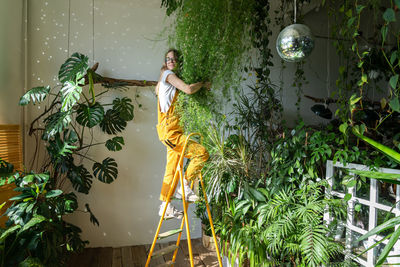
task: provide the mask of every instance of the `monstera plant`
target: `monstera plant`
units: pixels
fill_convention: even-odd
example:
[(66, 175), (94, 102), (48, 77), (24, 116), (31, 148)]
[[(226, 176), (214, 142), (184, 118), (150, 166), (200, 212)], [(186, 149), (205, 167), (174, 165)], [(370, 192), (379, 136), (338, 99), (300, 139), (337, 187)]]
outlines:
[[(118, 172), (116, 161), (112, 158), (108, 157), (100, 161), (89, 156), (88, 150), (94, 146), (103, 146), (110, 151), (120, 151), (125, 142), (122, 136), (117, 136), (127, 127), (127, 122), (134, 118), (134, 107), (131, 99), (126, 97), (116, 98), (110, 103), (100, 103), (96, 97), (104, 94), (114, 89), (126, 89), (123, 84), (104, 83), (100, 92), (96, 92), (94, 84), (103, 78), (88, 67), (88, 57), (75, 52), (61, 67), (58, 76), (62, 88), (35, 87), (25, 93), (21, 98), (19, 104), (23, 106), (30, 103), (34, 105), (44, 101), (48, 98), (53, 98), (48, 100), (49, 106), (45, 107), (44, 112), (37, 117), (32, 123), (28, 134), (36, 137), (38, 151), (40, 143), (45, 145), (47, 152), (47, 156), (41, 166), (40, 172), (50, 170), (52, 179), (50, 181), (55, 188), (62, 186), (67, 178), (71, 182), (75, 190), (81, 193), (88, 194), (94, 177), (105, 183), (111, 183), (117, 178)], [(112, 136), (105, 143), (93, 143), (93, 132), (97, 130)], [(84, 158), (88, 162), (94, 162), (90, 170), (85, 164), (81, 164)], [(104, 107), (111, 107), (106, 111)], [(35, 156), (33, 160), (39, 160)]]
[[(95, 73), (95, 68), (89, 68), (87, 56), (75, 52), (60, 68), (58, 76), (61, 86), (46, 86), (32, 88), (23, 95), (19, 102), (20, 106), (41, 104), (45, 106), (43, 112), (32, 121), (28, 134), (35, 139), (36, 145), (31, 166), (10, 175), (8, 165), (2, 161), (3, 170), (0, 179), (1, 184), (15, 182), (16, 190), (20, 194), (10, 199), (14, 203), (5, 213), (9, 218), (5, 229), (0, 230), (0, 266), (12, 266), (23, 263), (27, 266), (59, 266), (64, 264), (67, 252), (78, 251), (84, 247), (87, 242), (80, 239), (81, 229), (64, 221), (63, 215), (75, 212), (78, 207), (78, 198), (74, 192), (65, 193), (65, 184), (68, 180), (77, 193), (89, 194), (94, 178), (106, 184), (112, 182), (118, 177), (118, 164), (111, 156), (100, 160), (90, 155), (89, 150), (95, 146), (101, 146), (110, 151), (120, 151), (125, 141), (120, 135), (134, 115), (134, 107), (130, 98), (125, 97), (117, 98), (105, 103), (100, 102), (98, 96), (103, 95), (112, 90), (125, 90), (127, 85), (120, 81), (115, 83)], [(94, 131), (98, 131), (110, 136), (105, 142), (93, 142)], [(88, 204), (85, 204), (85, 212), (89, 213), (91, 223), (99, 225), (98, 221), (91, 211)], [(46, 150), (44, 158), (39, 152)], [(102, 87), (93, 85), (102, 83)]]

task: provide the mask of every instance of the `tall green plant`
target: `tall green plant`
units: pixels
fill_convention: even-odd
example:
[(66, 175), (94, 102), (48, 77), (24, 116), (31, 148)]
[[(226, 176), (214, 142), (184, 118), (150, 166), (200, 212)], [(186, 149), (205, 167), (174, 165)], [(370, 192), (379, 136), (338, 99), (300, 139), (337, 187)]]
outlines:
[[(96, 129), (110, 135), (118, 135), (126, 128), (127, 122), (134, 118), (132, 100), (126, 97), (113, 99), (112, 103), (102, 103), (96, 100), (96, 96), (103, 95), (113, 88), (113, 84), (107, 84), (107, 88), (99, 93), (95, 91), (94, 82), (103, 78), (88, 68), (88, 58), (84, 55), (75, 52), (61, 67), (58, 75), (62, 88), (36, 87), (26, 92), (21, 98), (19, 104), (24, 106), (30, 103), (35, 104), (43, 101), (48, 97), (52, 98), (42, 114), (32, 121), (28, 134), (36, 137), (36, 151), (33, 157), (40, 171), (50, 171), (52, 187), (60, 188), (67, 178), (78, 192), (87, 194), (90, 190), (94, 175), (99, 180), (109, 184), (117, 178), (118, 173), (116, 160), (108, 157), (102, 161), (91, 158), (87, 153), (90, 148), (94, 146), (104, 145), (108, 150), (113, 151), (121, 150), (124, 143), (123, 137), (115, 136), (103, 143), (93, 143), (93, 137), (87, 140), (87, 134)], [(41, 144), (45, 146), (48, 153), (43, 164), (39, 168), (39, 163), (36, 154)], [(85, 165), (79, 163), (83, 158), (93, 162), (92, 174)], [(86, 93), (83, 87), (89, 85)], [(108, 110), (104, 108), (108, 106), (112, 106)], [(39, 126), (44, 123), (44, 127)]]
[(251, 58), (248, 53), (252, 47), (251, 38), (252, 13), (256, 1), (239, 1), (235, 0), (221, 1), (184, 1), (166, 0), (161, 3), (166, 7), (167, 15), (174, 14), (176, 19), (172, 25), (173, 33), (170, 37), (170, 45), (176, 47), (182, 54), (182, 69), (180, 74), (185, 83), (192, 83), (200, 81), (208, 81), (212, 83), (212, 90), (208, 92), (203, 91), (193, 95), (181, 94), (179, 98), (178, 109), (186, 132), (199, 132), (207, 136), (207, 125), (212, 121), (218, 121), (222, 120), (221, 112), (222, 108), (232, 96), (230, 89), (238, 87), (242, 78), (242, 72), (249, 63)]
[[(103, 160), (92, 158), (88, 153), (93, 146), (102, 146), (110, 151), (120, 151), (125, 142), (122, 136), (118, 136), (126, 127), (128, 122), (134, 118), (132, 100), (126, 97), (116, 98), (110, 103), (101, 103), (98, 97), (114, 89), (121, 89), (124, 84), (119, 83), (113, 84), (107, 81), (104, 85), (105, 89), (100, 91), (94, 87), (95, 83), (102, 82), (103, 78), (88, 67), (88, 57), (82, 54), (75, 53), (61, 65), (58, 75), (61, 87), (35, 87), (26, 92), (21, 98), (19, 104), (24, 106), (30, 103), (34, 105), (48, 100), (43, 112), (31, 122), (29, 135), (35, 137), (36, 147), (31, 167), (27, 171), (20, 174), (15, 174), (8, 182), (15, 180), (16, 186), (15, 190), (22, 193), (10, 200), (15, 202), (5, 213), (9, 218), (7, 227), (0, 237), (0, 245), (3, 249), (2, 259), (3, 265), (10, 266), (23, 261), (30, 262), (40, 262), (47, 266), (59, 266), (65, 262), (66, 253), (81, 250), (87, 242), (80, 239), (80, 228), (63, 221), (63, 215), (75, 212), (78, 206), (77, 196), (73, 192), (67, 193), (63, 192), (63, 186), (68, 179), (76, 191), (80, 193), (89, 194), (94, 178), (105, 183), (112, 183), (118, 177), (118, 165), (113, 158), (108, 157)], [(105, 142), (93, 143), (93, 133), (94, 129), (113, 136)], [(89, 205), (85, 204), (86, 212), (90, 214), (90, 221), (94, 224), (100, 225), (98, 221), (91, 211)], [(43, 163), (39, 161), (38, 153), (44, 145), (46, 152)], [(87, 166), (88, 162), (92, 162), (91, 169)], [(4, 178), (1, 183), (6, 183)], [(37, 173), (33, 169), (35, 165)], [(86, 163), (82, 164), (83, 159)]]

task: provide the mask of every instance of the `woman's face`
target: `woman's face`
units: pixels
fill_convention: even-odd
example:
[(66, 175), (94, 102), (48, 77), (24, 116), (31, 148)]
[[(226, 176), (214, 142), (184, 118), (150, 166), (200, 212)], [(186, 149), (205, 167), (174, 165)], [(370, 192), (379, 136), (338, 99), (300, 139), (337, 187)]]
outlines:
[(173, 51), (169, 51), (171, 52), (167, 53), (165, 60), (166, 64), (168, 70), (173, 70), (178, 66), (177, 59), (174, 52)]

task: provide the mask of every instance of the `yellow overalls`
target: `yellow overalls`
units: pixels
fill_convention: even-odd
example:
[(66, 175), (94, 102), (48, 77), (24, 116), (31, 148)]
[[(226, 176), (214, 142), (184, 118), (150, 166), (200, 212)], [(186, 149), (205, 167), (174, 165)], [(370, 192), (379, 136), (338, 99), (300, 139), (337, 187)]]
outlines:
[[(169, 109), (166, 113), (162, 113), (160, 110), (159, 100), (158, 103), (158, 119), (157, 130), (160, 141), (167, 147), (167, 163), (160, 196), (160, 200), (165, 201), (167, 200), (167, 196), (173, 181), (174, 175), (176, 171), (180, 155), (182, 151), (186, 136), (183, 135), (183, 131), (179, 124), (179, 118), (177, 114), (175, 114), (175, 105), (179, 92), (177, 89), (174, 98)], [(198, 177), (198, 175), (205, 163), (209, 157), (209, 154), (203, 146), (194, 141), (190, 140), (188, 143), (184, 157), (191, 159), (191, 160), (187, 169), (185, 177), (188, 180), (192, 180)], [(176, 188), (172, 189), (175, 191)]]

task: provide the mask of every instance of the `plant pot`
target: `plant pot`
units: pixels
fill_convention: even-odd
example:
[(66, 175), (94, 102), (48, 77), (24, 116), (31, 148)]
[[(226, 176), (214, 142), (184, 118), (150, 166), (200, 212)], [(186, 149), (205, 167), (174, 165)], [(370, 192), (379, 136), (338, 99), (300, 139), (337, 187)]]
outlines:
[[(216, 248), (214, 240), (212, 236), (210, 236), (206, 235), (205, 230), (205, 226), (206, 225), (202, 224), (202, 242), (203, 246), (209, 250), (214, 251), (216, 251)], [(217, 236), (217, 240), (219, 243), (219, 239)]]

